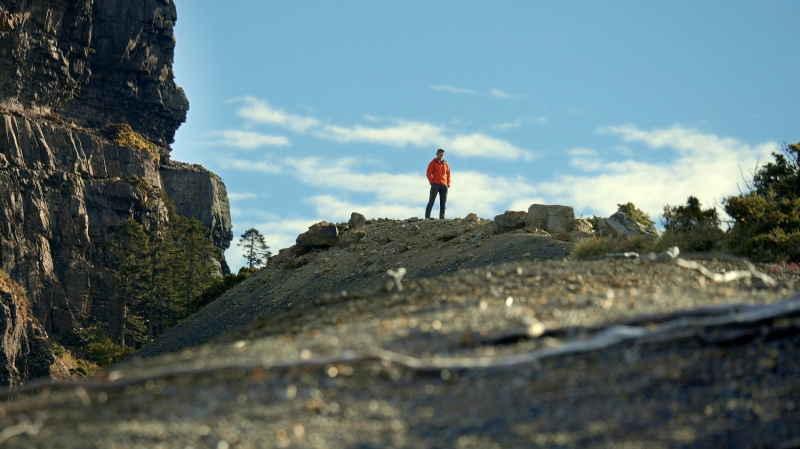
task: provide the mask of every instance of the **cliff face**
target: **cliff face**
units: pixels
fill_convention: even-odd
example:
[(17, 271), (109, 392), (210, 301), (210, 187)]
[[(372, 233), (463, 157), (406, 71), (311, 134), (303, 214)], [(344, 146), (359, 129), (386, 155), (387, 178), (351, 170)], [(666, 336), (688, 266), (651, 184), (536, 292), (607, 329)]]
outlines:
[(174, 83), (172, 65), (175, 43), (172, 29), (176, 19), (175, 5), (169, 0), (139, 0), (132, 2), (121, 0), (69, 0), (65, 1), (5, 0), (0, 5), (0, 105), (15, 110), (37, 112), (57, 116), (81, 126), (103, 127), (111, 123), (126, 123), (153, 142), (163, 145), (171, 143), (176, 130), (185, 119), (188, 103), (184, 92)]
[[(114, 326), (120, 312), (113, 303), (115, 288), (107, 246), (110, 236), (125, 218), (142, 219), (148, 215), (164, 212), (145, 207), (145, 191), (137, 187), (143, 181), (168, 193), (185, 192), (175, 202), (180, 214), (199, 219), (214, 230), (215, 242), (222, 250), (228, 247), (232, 235), (225, 188), (215, 175), (186, 164), (168, 162), (169, 145), (189, 106), (183, 91), (174, 84), (172, 68), (174, 45), (173, 26), (176, 19), (175, 5), (170, 0), (67, 0), (63, 1), (1, 0), (0, 5), (0, 267), (26, 290), (35, 316), (47, 332), (61, 334), (94, 320)], [(155, 158), (146, 152), (114, 144), (105, 133), (109, 124), (124, 123), (159, 147)]]
[[(204, 226), (210, 229), (215, 246), (224, 250), (228, 248), (233, 237), (227, 192), (226, 188), (220, 178), (200, 166), (171, 161), (161, 165), (159, 173), (162, 181), (163, 187), (174, 204), (179, 215), (196, 218), (202, 222)], [(223, 259), (221, 268), (222, 274), (230, 274), (230, 269)]]
[(0, 386), (15, 386), (30, 378), (47, 376), (55, 360), (50, 343), (43, 329), (31, 316), (28, 302), (21, 288), (10, 280), (4, 272), (0, 271), (0, 336), (2, 344), (0, 348)]

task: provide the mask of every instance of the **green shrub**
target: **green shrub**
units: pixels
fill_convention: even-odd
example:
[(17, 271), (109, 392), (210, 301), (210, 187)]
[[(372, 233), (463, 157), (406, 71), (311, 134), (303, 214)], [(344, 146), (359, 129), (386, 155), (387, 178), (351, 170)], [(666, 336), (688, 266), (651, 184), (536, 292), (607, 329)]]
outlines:
[(123, 147), (131, 148), (147, 152), (153, 162), (157, 161), (160, 157), (158, 146), (146, 139), (140, 134), (134, 131), (129, 124), (123, 123), (110, 124), (108, 128), (112, 141), (117, 145)]
[(665, 247), (677, 246), (683, 251), (708, 251), (720, 248), (725, 241), (725, 234), (720, 228), (721, 222), (715, 208), (704, 210), (700, 206), (699, 199), (690, 195), (685, 206), (665, 206), (662, 221), (666, 230), (661, 237), (660, 246)]
[(77, 358), (76, 361), (77, 367), (70, 370), (70, 374), (82, 378), (88, 377), (92, 377), (99, 372), (101, 368), (95, 363), (86, 360), (81, 358)]
[(582, 239), (576, 242), (571, 256), (578, 259), (596, 256), (601, 256), (610, 253), (633, 252), (641, 253), (658, 252), (662, 250), (658, 245), (658, 241), (649, 236), (642, 235), (630, 238), (610, 237), (593, 237)]
[(236, 275), (228, 275), (216, 280), (192, 301), (191, 308), (192, 312), (196, 312), (218, 298), (227, 291), (243, 281), (259, 270), (258, 268), (242, 267)]
[(623, 204), (618, 204), (618, 211), (625, 213), (629, 217), (635, 221), (647, 227), (654, 227), (655, 223), (652, 219), (650, 219), (649, 215), (637, 208), (632, 202), (630, 202)]
[(797, 236), (800, 230), (800, 143), (782, 147), (783, 154), (773, 153), (775, 160), (758, 169), (754, 175), (751, 191), (745, 194), (724, 199), (724, 209), (732, 219), (728, 242), (730, 251), (760, 262), (768, 262), (785, 261), (796, 262), (800, 261), (800, 248)]
[(86, 328), (77, 328), (72, 330), (65, 338), (65, 342), (74, 348), (80, 358), (77, 359), (80, 364), (81, 359), (86, 359), (84, 365), (89, 369), (91, 364), (96, 364), (96, 369), (109, 366), (122, 360), (134, 352), (135, 348), (129, 347), (124, 348), (113, 342), (106, 332), (98, 326), (94, 325)]

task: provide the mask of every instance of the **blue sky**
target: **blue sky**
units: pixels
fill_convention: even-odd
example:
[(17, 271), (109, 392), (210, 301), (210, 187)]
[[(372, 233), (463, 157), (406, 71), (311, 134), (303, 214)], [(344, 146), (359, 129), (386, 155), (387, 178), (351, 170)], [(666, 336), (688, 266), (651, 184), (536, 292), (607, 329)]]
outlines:
[(273, 252), (293, 244), (295, 237), (316, 221), (345, 222), (354, 211), (371, 218), (423, 217), (429, 189), (423, 173), (438, 147), (444, 148), (453, 173), (447, 218), (462, 217), (471, 212), (488, 219), (507, 210), (527, 210), (532, 203), (572, 205), (577, 215), (611, 215), (618, 203), (633, 202), (657, 220), (665, 204), (683, 204), (691, 194), (709, 206), (720, 205), (724, 197), (737, 193), (758, 162), (769, 161), (782, 142), (800, 142), (800, 52), (799, 1), (574, 1), (560, 2), (526, 1), (283, 2), (240, 0), (223, 6), (211, 0), (177, 0), (175, 75), (190, 100), (188, 119), (175, 136), (172, 159), (201, 164), (222, 177), (229, 192), (235, 239), (226, 256), (234, 271), (244, 263), (235, 241), (250, 226), (264, 234)]

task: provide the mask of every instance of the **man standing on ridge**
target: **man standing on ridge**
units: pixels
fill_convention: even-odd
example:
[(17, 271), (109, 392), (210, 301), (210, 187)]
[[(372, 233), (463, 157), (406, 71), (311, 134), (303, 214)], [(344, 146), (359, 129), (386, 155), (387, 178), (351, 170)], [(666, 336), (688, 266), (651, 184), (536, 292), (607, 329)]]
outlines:
[(426, 208), (425, 218), (429, 220), (433, 205), (436, 199), (437, 193), (439, 196), (440, 210), (439, 219), (445, 219), (445, 208), (448, 190), (450, 186), (451, 179), (450, 174), (450, 169), (448, 164), (444, 159), (444, 150), (439, 148), (434, 159), (429, 163), (426, 176), (431, 186), (429, 201)]

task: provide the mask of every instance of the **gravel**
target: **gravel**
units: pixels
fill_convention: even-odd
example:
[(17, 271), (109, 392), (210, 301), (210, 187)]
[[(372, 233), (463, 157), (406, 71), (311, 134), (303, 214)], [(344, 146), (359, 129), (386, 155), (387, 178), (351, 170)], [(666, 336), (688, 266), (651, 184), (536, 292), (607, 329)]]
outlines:
[[(263, 270), (185, 323), (159, 350), (120, 364), (97, 378), (70, 384), (35, 385), (0, 405), (0, 443), (10, 447), (47, 447), (57, 440), (62, 447), (500, 447), (560, 446), (705, 447), (789, 446), (800, 442), (800, 353), (795, 349), (800, 341), (797, 287), (798, 274), (789, 267), (760, 267), (779, 281), (771, 288), (748, 279), (716, 284), (699, 272), (668, 262), (610, 259), (583, 261), (564, 259), (573, 244), (522, 231), (492, 236), (485, 222), (444, 221), (384, 221), (366, 226), (366, 235), (383, 244), (359, 243), (318, 253), (314, 261), (295, 269), (274, 267)], [(384, 271), (400, 267), (408, 269), (402, 292), (385, 286)], [(714, 258), (700, 263), (715, 273), (743, 270), (741, 263)], [(745, 311), (768, 307), (786, 307), (785, 313), (746, 320)], [(596, 345), (613, 335), (627, 337)], [(399, 237), (386, 243), (385, 235)]]

